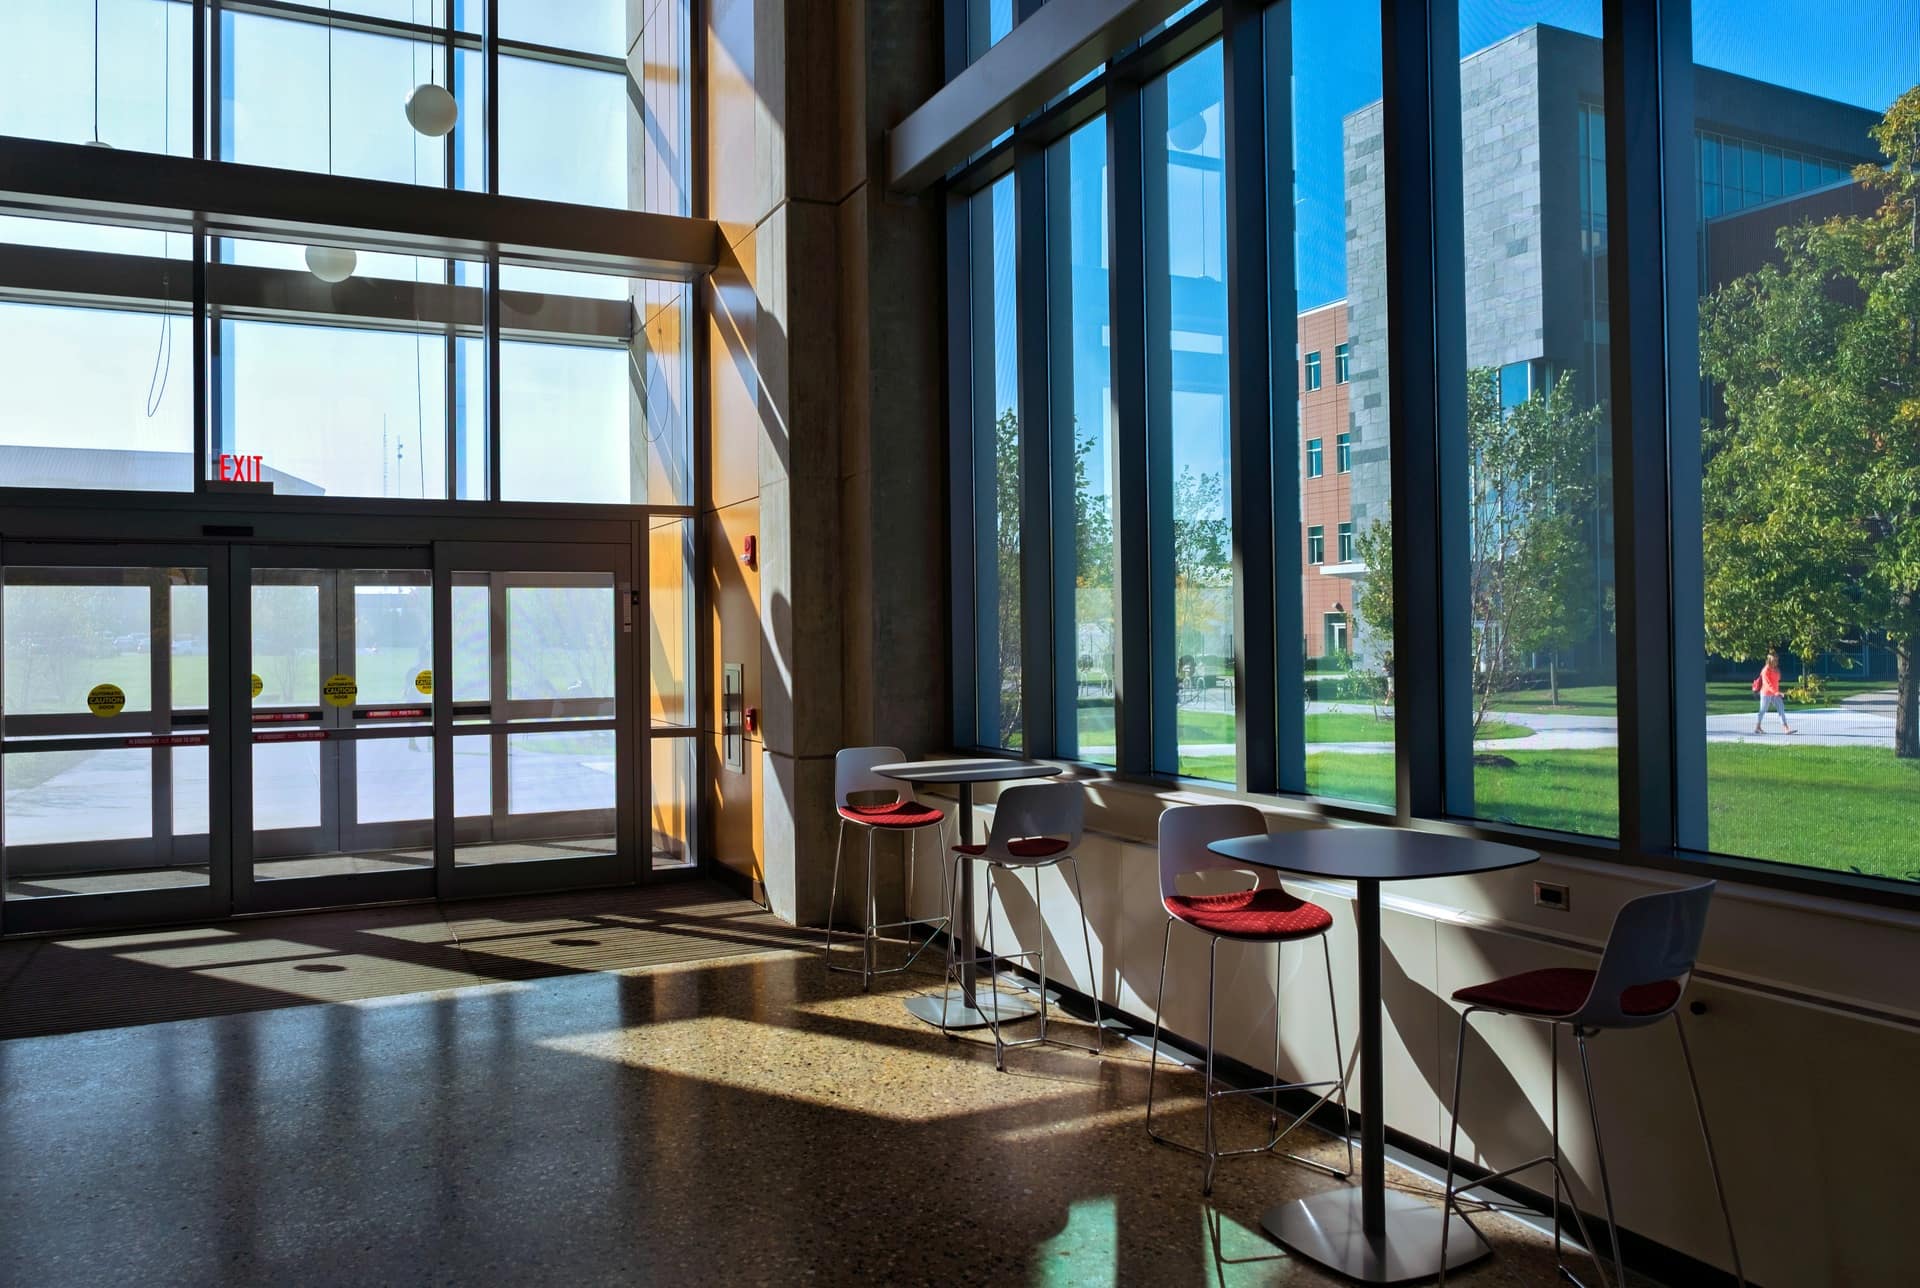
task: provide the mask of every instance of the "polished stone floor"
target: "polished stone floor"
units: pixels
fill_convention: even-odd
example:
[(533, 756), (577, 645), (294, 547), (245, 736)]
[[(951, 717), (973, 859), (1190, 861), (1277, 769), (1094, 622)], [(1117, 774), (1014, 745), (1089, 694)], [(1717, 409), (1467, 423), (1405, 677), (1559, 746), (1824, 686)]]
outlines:
[[(765, 916), (713, 914), (720, 901), (685, 896), (685, 906), (725, 940), (731, 956), (625, 968), (580, 925), (613, 925), (594, 905), (629, 897), (582, 895), (493, 916), (493, 941), (523, 940), (504, 960), (548, 966), (522, 978), (0, 1042), (0, 1284), (737, 1284), (848, 1283), (1320, 1284), (1335, 1282), (1267, 1241), (1257, 1221), (1271, 1203), (1340, 1183), (1269, 1156), (1225, 1163), (1212, 1199), (1201, 1198), (1196, 1160), (1150, 1143), (1141, 1128), (1146, 1072), (1140, 1049), (1110, 1038), (1105, 1058), (1045, 1048), (1011, 1052), (1003, 1074), (978, 1036), (952, 1041), (905, 1015), (900, 997), (938, 982), (925, 975), (868, 996)], [(1498, 1254), (1449, 1282), (1478, 1285), (1554, 1283), (1549, 1241), (1504, 1217), (1483, 1218)], [(1173, 1132), (1197, 1133), (1196, 1077), (1182, 1071), (1163, 1087)], [(1265, 1128), (1264, 1113), (1230, 1100), (1225, 1130), (1249, 1139)], [(283, 921), (250, 923), (244, 934), (295, 945), (309, 938)], [(385, 930), (441, 913), (389, 909)], [(1392, 1181), (1416, 1189), (1426, 1183), (1394, 1168)], [(557, 945), (558, 963), (539, 961), (541, 942)]]

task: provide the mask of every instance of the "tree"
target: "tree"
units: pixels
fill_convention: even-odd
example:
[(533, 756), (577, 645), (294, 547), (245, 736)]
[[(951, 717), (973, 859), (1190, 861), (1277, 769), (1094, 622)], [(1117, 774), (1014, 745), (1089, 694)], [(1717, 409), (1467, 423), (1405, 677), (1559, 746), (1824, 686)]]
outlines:
[(1718, 390), (1723, 414), (1702, 425), (1706, 644), (1717, 654), (1754, 657), (1782, 643), (1808, 658), (1858, 633), (1884, 633), (1897, 658), (1896, 756), (1920, 757), (1920, 679), (1913, 656), (1920, 633), (1920, 86), (1902, 95), (1870, 132), (1888, 160), (1885, 168), (1863, 164), (1854, 179), (1882, 196), (1876, 212), (1783, 228), (1776, 237), (1780, 260), (1730, 282), (1701, 303), (1701, 365)]
[[(1552, 702), (1558, 703), (1559, 654), (1592, 636), (1595, 628), (1594, 570), (1589, 550), (1597, 490), (1594, 465), (1603, 413), (1599, 406), (1578, 407), (1572, 373), (1562, 373), (1549, 389), (1536, 389), (1518, 406), (1502, 408), (1496, 372), (1480, 367), (1468, 372), (1469, 526), (1469, 590), (1473, 637), (1474, 728), (1478, 730), (1496, 695), (1516, 685), (1539, 655), (1547, 659)], [(1391, 683), (1393, 614), (1391, 521), (1383, 518), (1368, 525), (1356, 539), (1356, 555), (1368, 570), (1359, 586), (1356, 610), (1369, 639), (1384, 642), (1383, 666)]]
[[(1225, 592), (1232, 584), (1231, 526), (1226, 516), (1223, 479), (1219, 473), (1196, 473), (1184, 466), (1172, 481), (1172, 559), (1177, 622), (1182, 627), (1180, 654), (1200, 653), (1208, 625), (1217, 625), (1223, 632), (1230, 632), (1231, 603)], [(1196, 657), (1194, 679), (1200, 679), (1201, 671)]]
[(1394, 613), (1392, 530), (1389, 514), (1370, 523), (1360, 530), (1355, 541), (1355, 558), (1367, 571), (1354, 582), (1354, 613), (1360, 625), (1360, 637), (1354, 641), (1355, 653), (1376, 656), (1379, 665), (1378, 695), (1382, 702), (1390, 704), (1393, 698), (1394, 655), (1393, 650)]
[(1559, 654), (1591, 635), (1594, 624), (1594, 572), (1589, 550), (1597, 491), (1594, 465), (1603, 413), (1598, 406), (1577, 406), (1573, 373), (1564, 371), (1546, 390), (1536, 388), (1520, 405), (1503, 409), (1496, 372), (1485, 367), (1468, 372), (1468, 437), (1470, 494), (1469, 583), (1472, 616), (1476, 731), (1485, 717), (1494, 695), (1513, 687), (1538, 655), (1547, 659), (1552, 703), (1558, 704)]
[(997, 603), (976, 605), (976, 611), (996, 611), (999, 620), (997, 672), (999, 696), (996, 746), (1017, 750), (1021, 737), (1022, 613), (1020, 553), (1021, 528), (1018, 414), (1010, 407), (1002, 412), (995, 425), (995, 487)]

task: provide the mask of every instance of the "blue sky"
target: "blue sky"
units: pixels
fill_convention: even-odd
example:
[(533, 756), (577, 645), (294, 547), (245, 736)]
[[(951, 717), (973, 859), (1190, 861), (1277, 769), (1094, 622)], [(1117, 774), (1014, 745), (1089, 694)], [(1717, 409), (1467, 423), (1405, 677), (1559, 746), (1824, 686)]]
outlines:
[[(1920, 4), (1913, 0), (1852, 0), (1840, 5), (1816, 5), (1804, 0), (1695, 0), (1695, 62), (1879, 111), (1920, 80)], [(1293, 30), (1300, 308), (1310, 308), (1345, 295), (1344, 200), (1340, 130), (1342, 117), (1381, 97), (1379, 9), (1345, 0), (1295, 0)], [(1464, 0), (1461, 15), (1462, 55), (1488, 46), (1532, 24), (1546, 24), (1598, 37), (1601, 19), (1600, 0), (1542, 0), (1532, 3)]]

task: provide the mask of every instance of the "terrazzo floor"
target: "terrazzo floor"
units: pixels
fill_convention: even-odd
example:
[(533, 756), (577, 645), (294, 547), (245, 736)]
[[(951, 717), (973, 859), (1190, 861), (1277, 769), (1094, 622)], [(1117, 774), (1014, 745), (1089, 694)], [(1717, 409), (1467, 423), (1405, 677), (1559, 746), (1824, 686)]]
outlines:
[[(438, 989), (0, 1041), (0, 1284), (73, 1284), (1325, 1284), (1343, 1282), (1292, 1259), (1259, 1231), (1259, 1214), (1275, 1202), (1341, 1183), (1272, 1156), (1228, 1161), (1203, 1200), (1197, 1160), (1150, 1143), (1142, 1126), (1147, 1067), (1141, 1049), (1109, 1037), (1103, 1057), (1043, 1047), (1011, 1051), (1003, 1074), (981, 1035), (952, 1040), (908, 1017), (899, 1000), (938, 978), (914, 973), (868, 995), (768, 917), (714, 912), (718, 902), (680, 895), (691, 917), (725, 921), (731, 957), (622, 967), (616, 950), (581, 958), (579, 923), (612, 924), (593, 905), (618, 895), (578, 895), (491, 913), (494, 943), (518, 945), (502, 959), (526, 967), (544, 942), (558, 949), (553, 969)], [(1482, 1286), (1556, 1283), (1549, 1239), (1502, 1216), (1480, 1218), (1497, 1254), (1448, 1282)], [(1198, 1137), (1198, 1078), (1182, 1070), (1160, 1085), (1170, 1133)], [(1223, 1138), (1251, 1140), (1266, 1129), (1265, 1112), (1233, 1099), (1222, 1109)], [(246, 933), (297, 942), (284, 921), (255, 923)], [(1342, 1150), (1308, 1137), (1316, 1156), (1338, 1162)], [(1427, 1183), (1394, 1168), (1389, 1182), (1417, 1190)], [(422, 940), (386, 924), (411, 954)]]

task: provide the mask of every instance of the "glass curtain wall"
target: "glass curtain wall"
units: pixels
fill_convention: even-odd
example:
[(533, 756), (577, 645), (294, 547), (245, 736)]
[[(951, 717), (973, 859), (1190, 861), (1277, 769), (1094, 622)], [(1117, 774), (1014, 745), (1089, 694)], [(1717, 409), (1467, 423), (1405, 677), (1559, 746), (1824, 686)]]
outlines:
[(1390, 446), (1385, 265), (1380, 33), (1378, 9), (1329, 0), (1304, 0), (1291, 6), (1293, 190), (1290, 194), (1294, 226), (1294, 291), (1299, 372), (1290, 383), (1297, 395), (1301, 531), (1278, 566), (1283, 577), (1298, 569), (1301, 603), (1302, 700), (1305, 704), (1305, 790), (1315, 795), (1391, 807), (1395, 798)]
[(1234, 684), (1237, 671), (1228, 404), (1229, 348), (1226, 275), (1224, 85), (1221, 49), (1216, 42), (1147, 85), (1142, 93), (1146, 227), (1146, 314), (1148, 373), (1149, 522), (1156, 614), (1170, 606), (1170, 646), (1154, 654), (1156, 693), (1174, 695), (1172, 704), (1160, 699), (1155, 717), (1175, 721), (1176, 763), (1156, 769), (1231, 783), (1236, 777)]
[(1613, 837), (1619, 826), (1613, 572), (1611, 435), (1604, 143), (1600, 127), (1604, 87), (1599, 0), (1542, 0), (1527, 4), (1466, 3), (1461, 6), (1460, 49), (1464, 281), (1466, 504), (1466, 618), (1470, 639), (1463, 675), (1449, 676), (1451, 700), (1467, 705), (1448, 730), (1470, 729), (1472, 799), (1447, 801), (1451, 813), (1568, 832)]
[[(1600, 0), (1466, 1), (1459, 8), (1459, 117), (1434, 123), (1459, 142), (1459, 246), (1429, 220), (1399, 230), (1407, 263), (1435, 262), (1460, 357), (1401, 377), (1401, 387), (1440, 389), (1441, 524), (1396, 543), (1420, 568), (1395, 569), (1392, 434), (1422, 427), (1391, 424), (1389, 196), (1430, 162), (1450, 197), (1452, 144), (1393, 172), (1386, 154), (1382, 34), (1374, 7), (1301, 0), (1268, 11), (1265, 78), (1238, 78), (1228, 105), (1218, 6), (1195, 6), (1092, 76), (1095, 100), (1069, 96), (1018, 127), (1046, 150), (1048, 295), (1009, 304), (1019, 256), (1012, 174), (968, 195), (967, 347), (973, 475), (971, 631), (980, 745), (1020, 749), (1019, 710), (1053, 712), (1052, 752), (1133, 774), (1250, 783), (1275, 764), (1280, 791), (1559, 833), (1596, 854), (1732, 856), (1859, 878), (1920, 881), (1907, 847), (1920, 754), (1919, 590), (1904, 573), (1913, 468), (1903, 431), (1913, 262), (1915, 120), (1920, 118), (1920, 13), (1893, 0), (1868, 0), (1806, 27), (1780, 6), (1693, 0), (1693, 63), (1665, 69), (1692, 118), (1668, 123), (1694, 173), (1677, 191), (1653, 159), (1616, 145), (1645, 124), (1610, 118)], [(1266, 119), (1267, 291), (1270, 348), (1274, 486), (1298, 489), (1297, 525), (1276, 530), (1276, 588), (1299, 568), (1299, 632), (1272, 650), (1235, 627), (1264, 596), (1235, 577), (1256, 522), (1236, 510), (1236, 379), (1258, 355), (1228, 324), (1245, 263), (1227, 249), (1242, 194), (1228, 137), (1230, 106)], [(1614, 410), (1616, 391), (1640, 386), (1614, 367), (1614, 333), (1677, 288), (1698, 294), (1698, 336), (1669, 337), (1669, 461), (1614, 440), (1647, 426)], [(1614, 241), (1608, 196), (1631, 181), (1665, 193), (1696, 257)], [(1254, 663), (1302, 685), (1304, 762), (1277, 752), (1238, 688)], [(1616, 502), (1670, 490), (1667, 513), (1639, 519), (1672, 543), (1633, 569), (1617, 558)], [(1022, 474), (1020, 407), (1048, 410), (1051, 481)], [(1018, 320), (1045, 341), (1044, 397), (1016, 398)], [(1627, 639), (1615, 614), (1671, 601), (1672, 640)], [(1023, 543), (1026, 569), (1053, 577), (1052, 621), (1021, 622)], [(1416, 799), (1396, 802), (1396, 756), (1408, 739), (1445, 774), (1412, 777)], [(1119, 678), (1147, 656), (1152, 719), (1143, 727)], [(1438, 720), (1397, 723), (1402, 687), (1437, 699)], [(1621, 746), (1621, 693), (1640, 689), (1639, 745)], [(1021, 675), (1046, 653), (1020, 634), (1053, 631), (1051, 673)], [(1441, 604), (1394, 594), (1439, 577)], [(1630, 26), (1617, 56), (1654, 60)], [(1659, 709), (1672, 675), (1673, 737), (1650, 713)], [(1672, 769), (1671, 803), (1640, 791)], [(1118, 558), (1140, 532), (1145, 573)], [(1053, 516), (1052, 531), (1020, 530), (1025, 514)]]
[(1021, 484), (1021, 429), (1018, 411), (1018, 347), (1015, 279), (1014, 180), (1010, 175), (969, 199), (967, 218), (967, 269), (971, 308), (971, 374), (972, 554), (975, 602), (975, 744), (1018, 751), (1024, 743), (1022, 711)]
[(1675, 585), (1676, 611), (1703, 630), (1699, 690), (1681, 694), (1677, 731), (1703, 772), (1681, 785), (1681, 832), (1720, 853), (1909, 881), (1920, 880), (1912, 838), (1920, 819), (1920, 700), (1913, 652), (1920, 637), (1920, 583), (1910, 554), (1920, 521), (1913, 485), (1920, 453), (1912, 409), (1920, 358), (1913, 339), (1920, 264), (1915, 157), (1920, 144), (1920, 14), (1908, 3), (1863, 3), (1757, 41), (1752, 10), (1729, 0), (1694, 0), (1693, 25), (1700, 369), (1699, 579)]
[(1047, 158), (1050, 352), (1049, 405), (1053, 409), (1055, 496), (1067, 500), (1072, 518), (1071, 563), (1055, 575), (1071, 585), (1060, 603), (1071, 608), (1071, 620), (1054, 623), (1071, 652), (1074, 721), (1058, 733), (1058, 755), (1112, 765), (1116, 755), (1115, 696), (1116, 629), (1114, 511), (1114, 438), (1111, 405), (1106, 123), (1099, 118), (1050, 147)]

